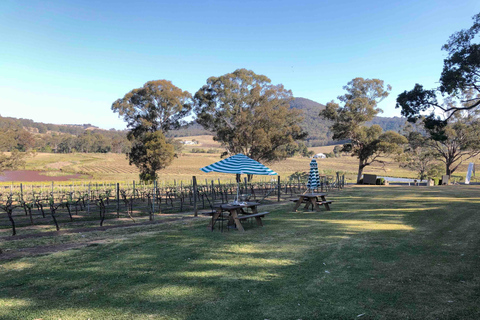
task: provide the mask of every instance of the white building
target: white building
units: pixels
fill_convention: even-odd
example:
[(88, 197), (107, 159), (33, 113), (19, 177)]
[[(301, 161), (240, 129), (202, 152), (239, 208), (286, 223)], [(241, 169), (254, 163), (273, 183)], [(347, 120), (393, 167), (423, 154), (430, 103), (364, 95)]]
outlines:
[(326, 158), (326, 155), (322, 153), (318, 153), (314, 155), (313, 158)]

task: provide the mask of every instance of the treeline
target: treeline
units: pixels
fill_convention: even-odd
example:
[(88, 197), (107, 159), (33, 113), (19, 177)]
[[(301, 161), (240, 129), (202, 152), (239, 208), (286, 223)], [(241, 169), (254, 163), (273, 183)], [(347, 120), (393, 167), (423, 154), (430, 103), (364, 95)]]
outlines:
[[(325, 107), (324, 105), (308, 99), (302, 98), (296, 98), (290, 102), (290, 108), (302, 110), (304, 118), (300, 125), (308, 134), (305, 143), (307, 147), (312, 147), (343, 143), (347, 141), (336, 141), (332, 140), (333, 134), (329, 129), (331, 122), (320, 117), (319, 114)], [(402, 131), (406, 122), (405, 118), (395, 117), (375, 117), (373, 120), (366, 123), (367, 126), (378, 124), (385, 131), (391, 130), (397, 132)], [(213, 134), (206, 130), (200, 125), (194, 121), (187, 127), (183, 127), (180, 129), (169, 131), (165, 136), (172, 137), (178, 137), (202, 135), (208, 135)]]
[[(301, 126), (308, 134), (305, 142), (308, 147), (312, 147), (328, 145), (341, 143), (345, 143), (347, 141), (335, 141), (332, 139), (333, 133), (329, 128), (332, 124), (332, 122), (321, 117), (318, 116), (320, 112), (325, 109), (325, 106), (321, 104), (311, 100), (303, 98), (296, 98), (290, 102), (290, 107), (297, 109), (302, 110), (304, 118), (301, 124)], [(374, 117), (372, 120), (366, 123), (366, 127), (376, 124), (380, 126), (385, 131), (391, 130), (397, 132), (402, 132), (406, 122), (406, 118), (394, 117)]]
[[(41, 123), (28, 119), (19, 119), (0, 116), (0, 152), (17, 150), (22, 151), (34, 150), (38, 152), (67, 153), (77, 152), (88, 153), (98, 152), (103, 153), (111, 152), (116, 153), (125, 153), (129, 151), (131, 144), (126, 137), (126, 132), (113, 129), (107, 130), (100, 129), (90, 124), (74, 125), (61, 125)], [(325, 108), (325, 106), (311, 100), (303, 98), (295, 98), (290, 104), (291, 108), (302, 110), (304, 118), (300, 126), (309, 134), (304, 143), (308, 147), (313, 147), (341, 143), (343, 141), (333, 141), (333, 135), (329, 129), (331, 122), (318, 116), (319, 112)], [(176, 130), (169, 131), (166, 136), (170, 138), (213, 134), (194, 121), (188, 125)], [(366, 125), (379, 124), (383, 130), (401, 131), (405, 124), (405, 118), (376, 117)]]
[(39, 152), (68, 153), (76, 152), (89, 153), (105, 153), (109, 152), (120, 153), (126, 153), (130, 147), (130, 142), (127, 140), (125, 131), (112, 130), (101, 130), (89, 124), (79, 125), (59, 125), (39, 123), (26, 119), (19, 119), (4, 117), (0, 117), (0, 152), (11, 152), (16, 150), (22, 152), (32, 150)]

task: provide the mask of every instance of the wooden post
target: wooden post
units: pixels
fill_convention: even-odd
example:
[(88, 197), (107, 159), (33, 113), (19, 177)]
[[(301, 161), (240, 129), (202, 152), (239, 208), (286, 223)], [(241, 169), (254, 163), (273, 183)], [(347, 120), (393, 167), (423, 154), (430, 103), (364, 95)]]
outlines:
[(244, 189), (242, 193), (248, 194), (246, 193), (248, 193), (247, 182), (247, 177), (244, 177)]
[(279, 175), (277, 179), (278, 187), (278, 196), (277, 201), (280, 202), (281, 190), (280, 176)]
[(23, 202), (23, 185), (24, 184), (20, 183), (20, 192), (21, 198), (20, 198)]
[(133, 199), (135, 199), (135, 188), (136, 190), (135, 185), (135, 181), (134, 179), (132, 184), (133, 188)]
[(193, 182), (194, 204), (194, 216), (197, 217), (198, 215), (197, 197), (197, 183), (196, 176), (193, 176), (192, 178)]
[(117, 214), (117, 218), (119, 218), (120, 205), (119, 192), (119, 183), (116, 183), (116, 206)]
[(90, 214), (90, 199), (91, 195), (90, 190), (91, 188), (91, 184), (89, 182), (88, 189), (87, 205), (87, 213)]
[(214, 191), (214, 180), (211, 180), (211, 197), (213, 201), (216, 200), (216, 195)]
[(336, 172), (337, 178), (337, 189), (340, 190), (340, 179), (339, 172)]

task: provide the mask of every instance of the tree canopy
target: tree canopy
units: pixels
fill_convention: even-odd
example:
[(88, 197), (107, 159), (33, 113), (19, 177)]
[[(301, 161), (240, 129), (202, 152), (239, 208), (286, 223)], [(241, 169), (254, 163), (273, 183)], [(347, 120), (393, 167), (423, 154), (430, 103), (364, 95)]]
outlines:
[(364, 168), (374, 162), (383, 162), (380, 158), (383, 156), (400, 151), (400, 146), (406, 142), (406, 138), (397, 133), (392, 131), (383, 132), (381, 126), (375, 125), (368, 127), (364, 125), (367, 121), (371, 121), (382, 110), (377, 107), (378, 103), (388, 96), (391, 89), (390, 85), (384, 86), (384, 81), (377, 79), (371, 79), (355, 78), (343, 87), (347, 93), (337, 98), (343, 103), (343, 107), (333, 101), (327, 103), (326, 108), (320, 112), (320, 116), (333, 122), (330, 128), (334, 135), (333, 140), (348, 140), (349, 142), (344, 145), (342, 151), (348, 152), (359, 159), (359, 166), (358, 171), (357, 182), (359, 184)]
[(429, 138), (426, 132), (420, 131), (418, 127), (409, 124), (404, 128), (405, 133), (404, 135), (409, 142), (405, 145), (404, 151), (397, 159), (401, 167), (418, 172), (418, 178), (420, 181), (429, 177), (431, 178), (439, 176), (442, 169), (441, 165), (437, 161), (439, 155), (433, 147), (433, 140)]
[(148, 81), (142, 88), (134, 89), (128, 93), (121, 99), (116, 100), (112, 105), (112, 110), (120, 115), (127, 124), (127, 128), (132, 131), (140, 133), (146, 131), (154, 132), (159, 130), (164, 133), (170, 130), (179, 128), (182, 124), (182, 120), (191, 110), (191, 95), (187, 91), (183, 91), (179, 88), (173, 85), (170, 81), (164, 80)]
[(441, 160), (445, 165), (445, 173), (449, 175), (453, 174), (463, 162), (480, 154), (480, 121), (477, 117), (470, 115), (463, 115), (459, 113), (450, 119), (446, 126), (441, 129), (445, 137), (444, 139), (439, 139), (435, 138), (435, 129), (428, 130), (431, 138), (432, 138), (432, 146)]
[(25, 165), (25, 157), (30, 153), (20, 152), (17, 150), (12, 151), (8, 156), (2, 152), (0, 152), (0, 173), (1, 173), (5, 170), (15, 170), (19, 168), (20, 167)]
[[(464, 110), (470, 110), (480, 106), (480, 45), (476, 36), (480, 31), (480, 13), (473, 17), (473, 24), (471, 28), (459, 31), (451, 35), (447, 43), (441, 48), (448, 52), (439, 81), (439, 87), (432, 89), (424, 89), (422, 85), (416, 84), (413, 89), (409, 91), (405, 91), (398, 96), (396, 107), (402, 109), (401, 114), (406, 117), (410, 122), (414, 122), (421, 118), (423, 112), (431, 112), (424, 119), (427, 128), (442, 127), (446, 125), (449, 118), (459, 111)], [(440, 111), (444, 113), (446, 119), (441, 119), (434, 111)], [(446, 99), (439, 99), (443, 97)]]
[(242, 153), (258, 161), (275, 161), (284, 159), (290, 155), (292, 146), (297, 146), (297, 141), (305, 138), (306, 134), (299, 125), (302, 119), (300, 111), (290, 109), (289, 102), (293, 99), (291, 90), (287, 90), (281, 85), (272, 85), (270, 79), (263, 75), (257, 75), (252, 71), (244, 69), (239, 69), (219, 77), (211, 77), (207, 80), (207, 84), (197, 91), (194, 97), (194, 109), (197, 116), (197, 122), (206, 129), (214, 133), (214, 139), (220, 142), (226, 151), (223, 155)]
[(180, 127), (184, 118), (191, 110), (191, 95), (187, 91), (183, 91), (166, 80), (148, 81), (142, 88), (134, 89), (112, 104), (112, 110), (122, 116), (127, 123), (128, 132), (127, 137), (132, 143), (131, 150), (127, 153), (130, 164), (134, 164), (140, 169), (140, 179), (145, 180), (154, 180), (157, 176), (156, 172), (170, 164), (174, 156), (174, 148), (165, 138), (165, 132)]

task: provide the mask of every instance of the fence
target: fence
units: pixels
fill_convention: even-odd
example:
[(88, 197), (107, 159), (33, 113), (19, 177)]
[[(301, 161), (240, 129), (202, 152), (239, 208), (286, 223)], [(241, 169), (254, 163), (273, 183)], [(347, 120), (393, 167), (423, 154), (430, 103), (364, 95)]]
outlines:
[[(214, 203), (226, 203), (236, 199), (238, 187), (238, 194), (248, 194), (250, 199), (263, 203), (269, 203), (286, 200), (296, 194), (306, 192), (306, 181), (292, 180), (282, 181), (279, 176), (274, 180), (267, 182), (257, 182), (251, 183), (246, 180), (238, 184), (234, 183), (223, 183), (212, 180), (199, 183), (194, 176), (188, 185), (178, 184), (158, 186), (157, 182), (146, 184), (133, 181), (129, 183), (107, 183), (71, 184), (31, 185), (25, 186), (21, 184), (0, 187), (0, 208), (6, 215), (0, 215), (0, 228), (12, 227), (12, 234), (16, 234), (16, 226), (36, 225), (53, 223), (58, 231), (61, 224), (76, 221), (99, 220), (101, 227), (106, 219), (126, 217), (134, 221), (138, 217), (147, 217), (153, 221), (155, 214), (164, 213), (192, 212), (195, 216), (204, 209), (210, 209)], [(325, 176), (321, 178), (318, 190), (324, 192), (343, 188), (345, 184), (345, 177), (338, 174), (334, 176)]]

